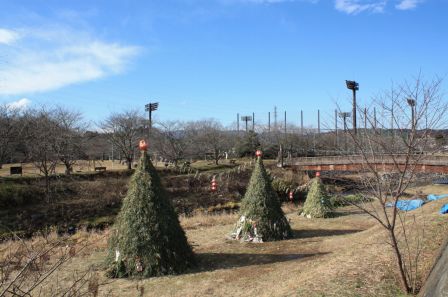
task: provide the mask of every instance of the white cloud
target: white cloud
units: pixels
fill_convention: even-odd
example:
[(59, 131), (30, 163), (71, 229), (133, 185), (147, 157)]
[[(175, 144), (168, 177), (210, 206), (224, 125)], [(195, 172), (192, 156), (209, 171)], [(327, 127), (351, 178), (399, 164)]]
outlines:
[(15, 31), (2, 28), (0, 28), (0, 44), (3, 44), (10, 45), (17, 41), (20, 37), (19, 33), (18, 33)]
[(400, 10), (410, 10), (416, 8), (418, 4), (422, 3), (424, 1), (422, 0), (400, 0), (400, 1), (395, 7)]
[(124, 71), (127, 65), (140, 51), (139, 47), (103, 41), (93, 38), (88, 34), (59, 28), (42, 30), (28, 29), (22, 29), (26, 34), (26, 38), (21, 38), (20, 47), (9, 52), (6, 66), (0, 69), (0, 95), (10, 95), (49, 91), (73, 84), (90, 81), (114, 74), (118, 74)]
[(6, 104), (7, 108), (14, 109), (20, 109), (18, 110), (24, 109), (31, 104), (31, 100), (30, 100), (26, 98), (23, 98), (16, 101), (12, 102)]
[(370, 11), (376, 13), (382, 13), (387, 3), (387, 0), (379, 1), (374, 1), (352, 0), (335, 0), (335, 7), (337, 10), (345, 13), (354, 15), (366, 11)]

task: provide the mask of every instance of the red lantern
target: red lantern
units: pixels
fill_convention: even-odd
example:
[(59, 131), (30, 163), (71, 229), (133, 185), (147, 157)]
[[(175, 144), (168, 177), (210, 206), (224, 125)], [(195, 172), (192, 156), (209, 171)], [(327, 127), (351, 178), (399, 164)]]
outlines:
[(320, 172), (318, 172), (320, 171), (316, 172), (316, 177), (320, 177)]
[(148, 146), (145, 140), (140, 140), (139, 145), (139, 150), (142, 151), (146, 151)]
[(261, 157), (262, 155), (262, 151), (261, 150), (257, 150), (255, 153), (255, 154), (257, 157)]
[(293, 191), (290, 191), (289, 194), (289, 198), (292, 202), (293, 198)]
[(217, 183), (215, 177), (212, 178), (211, 187), (211, 191), (213, 192), (217, 190)]

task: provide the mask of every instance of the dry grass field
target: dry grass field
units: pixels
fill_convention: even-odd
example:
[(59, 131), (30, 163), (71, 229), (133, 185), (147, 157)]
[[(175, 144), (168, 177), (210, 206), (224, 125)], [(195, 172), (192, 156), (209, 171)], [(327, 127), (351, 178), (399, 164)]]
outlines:
[[(114, 161), (107, 160), (103, 161), (77, 161), (73, 168), (74, 172), (84, 172), (82, 173), (90, 172), (94, 172), (95, 167), (107, 167), (108, 170), (123, 170), (127, 168), (125, 164), (120, 164), (120, 162), (116, 160)], [(31, 163), (19, 163), (15, 164), (4, 164), (0, 170), (0, 177), (10, 176), (10, 167), (15, 166), (22, 166), (23, 170), (23, 176), (39, 176), (40, 174), (38, 169)], [(62, 164), (58, 164), (55, 170), (57, 174), (65, 174), (65, 168)]]
[[(115, 160), (98, 160), (94, 161), (82, 160), (78, 160), (73, 166), (74, 173), (84, 173), (95, 172), (95, 167), (106, 167), (110, 171), (123, 170), (127, 169), (126, 163)], [(39, 176), (41, 175), (38, 168), (32, 163), (13, 163), (11, 164), (4, 164), (0, 170), (0, 177), (6, 177), (10, 176), (10, 167), (15, 166), (22, 166), (23, 170), (23, 176)], [(200, 161), (196, 161), (191, 164), (192, 169), (207, 170), (220, 169), (218, 165), (217, 167), (212, 160), (202, 160)], [(56, 174), (65, 174), (65, 168), (62, 164), (58, 164), (55, 171)], [(229, 166), (231, 160), (220, 160), (219, 164), (222, 166)], [(155, 167), (162, 169), (166, 167), (163, 162), (154, 162)], [(239, 159), (236, 164), (250, 163), (250, 159)], [(274, 160), (266, 160), (266, 164), (273, 164)], [(169, 168), (173, 168), (173, 164), (169, 164)], [(180, 163), (179, 166), (183, 164)]]
[[(337, 209), (337, 217), (326, 219), (308, 219), (298, 216), (295, 207), (284, 208), (295, 234), (294, 239), (284, 241), (255, 244), (232, 241), (226, 238), (237, 218), (236, 214), (206, 215), (198, 215), (191, 217), (181, 217), (181, 222), (197, 255), (199, 266), (185, 274), (147, 279), (116, 279), (112, 280), (105, 278), (102, 264), (106, 254), (108, 231), (97, 233), (80, 232), (73, 236), (73, 240), (87, 239), (92, 245), (63, 266), (61, 270), (46, 281), (43, 292), (56, 284), (63, 285), (72, 278), (73, 274), (91, 267), (94, 271), (95, 281), (101, 283), (98, 296), (272, 296), (401, 296), (397, 280), (394, 273), (395, 268), (391, 251), (386, 244), (384, 233), (370, 217), (351, 206)], [(411, 218), (414, 214), (419, 226), (424, 226), (425, 233), (419, 281), (423, 281), (433, 263), (434, 257), (448, 231), (448, 217), (439, 214), (440, 206), (448, 202), (448, 198), (425, 204), (423, 208), (407, 213)], [(430, 191), (435, 194), (448, 193), (448, 186), (431, 186)], [(0, 247), (0, 251), (5, 251), (4, 246), (12, 243), (3, 243)]]

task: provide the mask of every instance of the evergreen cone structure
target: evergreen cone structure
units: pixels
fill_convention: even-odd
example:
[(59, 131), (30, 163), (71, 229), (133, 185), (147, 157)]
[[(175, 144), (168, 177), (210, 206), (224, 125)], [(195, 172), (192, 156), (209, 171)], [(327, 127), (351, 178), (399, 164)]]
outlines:
[(231, 238), (243, 241), (261, 242), (266, 241), (271, 241), (287, 239), (292, 237), (292, 233), (291, 228), (281, 208), (281, 204), (278, 197), (271, 184), (271, 179), (268, 175), (265, 169), (262, 160), (260, 151), (245, 195), (241, 203), (240, 212), (240, 218), (231, 234)]
[(302, 214), (303, 215), (309, 218), (325, 218), (330, 216), (333, 209), (329, 196), (326, 191), (325, 187), (320, 177), (316, 176), (311, 182), (311, 183), (303, 209)]
[(148, 277), (182, 273), (189, 267), (195, 264), (194, 255), (183, 230), (180, 225), (177, 215), (168, 198), (158, 175), (145, 150), (143, 150), (138, 166), (130, 181), (129, 189), (111, 232), (111, 236), (109, 240), (109, 251), (106, 263), (108, 267), (107, 276), (112, 277)]

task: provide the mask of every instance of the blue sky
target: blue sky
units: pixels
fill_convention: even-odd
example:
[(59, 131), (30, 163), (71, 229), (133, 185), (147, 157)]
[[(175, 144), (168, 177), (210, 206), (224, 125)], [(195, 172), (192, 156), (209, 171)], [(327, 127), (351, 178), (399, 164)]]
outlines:
[(133, 108), (143, 108), (146, 103), (154, 101), (161, 102), (156, 117), (160, 120), (194, 120), (214, 117), (227, 125), (235, 121), (237, 112), (241, 115), (255, 113), (257, 122), (267, 122), (267, 113), (276, 107), (281, 115), (287, 109), (288, 121), (298, 124), (299, 110), (304, 109), (306, 125), (315, 125), (317, 108), (321, 110), (324, 120), (331, 117), (337, 101), (343, 109), (349, 109), (350, 92), (345, 88), (345, 79), (357, 80), (361, 86), (358, 95), (361, 104), (368, 104), (373, 96), (390, 87), (391, 83), (411, 79), (421, 71), (426, 78), (448, 75), (448, 21), (446, 17), (448, 1), (441, 0), (180, 0), (116, 1), (0, 0), (0, 103), (24, 105), (57, 104), (81, 111), (88, 120), (99, 122), (112, 112)]

